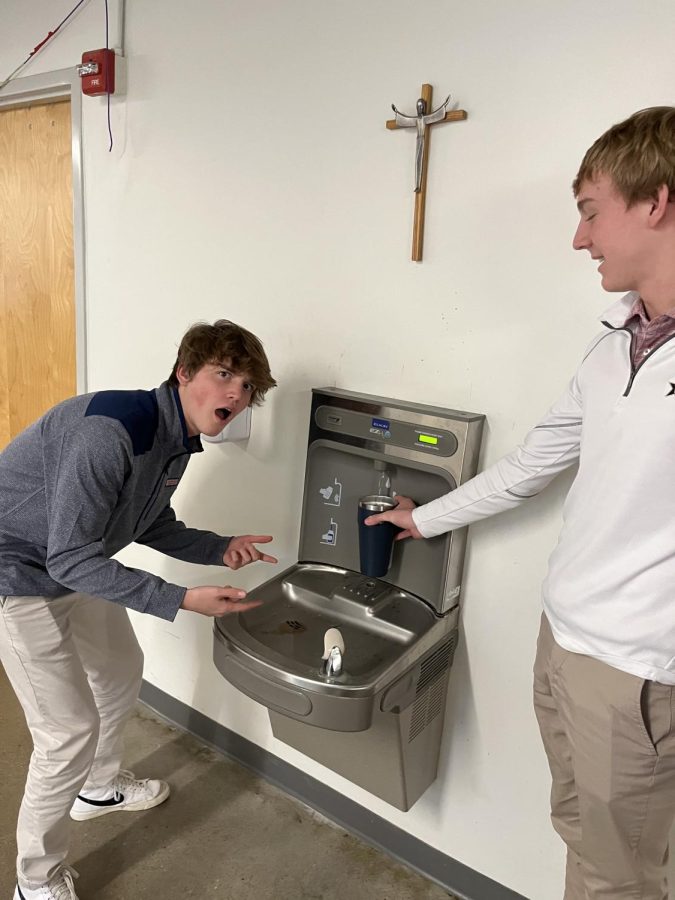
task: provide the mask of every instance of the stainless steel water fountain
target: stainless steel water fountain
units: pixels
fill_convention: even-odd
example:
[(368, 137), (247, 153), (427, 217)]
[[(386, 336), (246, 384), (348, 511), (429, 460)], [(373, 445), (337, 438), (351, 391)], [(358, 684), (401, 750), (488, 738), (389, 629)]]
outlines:
[(263, 606), (214, 621), (214, 662), (223, 676), (245, 694), (268, 707), (273, 735), (400, 809), (407, 811), (436, 777), (449, 675), (457, 640), (461, 579), (466, 537), (465, 529), (429, 540), (396, 542), (389, 572), (378, 579), (360, 574), (357, 512), (359, 497), (377, 493), (383, 483), (421, 504), (451, 490), (475, 474), (484, 419), (481, 415), (328, 388), (313, 389), (298, 563), (252, 592)]

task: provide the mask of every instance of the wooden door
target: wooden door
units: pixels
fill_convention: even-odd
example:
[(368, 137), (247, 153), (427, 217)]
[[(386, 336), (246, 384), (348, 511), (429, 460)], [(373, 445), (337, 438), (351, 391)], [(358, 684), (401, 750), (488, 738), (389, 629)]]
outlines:
[(76, 393), (76, 346), (74, 280), (72, 170), (70, 101), (56, 102), (0, 111), (0, 449), (51, 406)]

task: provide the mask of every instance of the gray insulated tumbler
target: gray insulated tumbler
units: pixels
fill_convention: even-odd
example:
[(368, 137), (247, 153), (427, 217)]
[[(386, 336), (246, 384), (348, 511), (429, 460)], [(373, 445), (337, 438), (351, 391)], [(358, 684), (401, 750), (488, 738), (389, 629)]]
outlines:
[(364, 525), (364, 520), (372, 515), (393, 509), (397, 504), (392, 497), (374, 495), (370, 495), (360, 498), (358, 507), (359, 545), (360, 555), (360, 570), (365, 576), (380, 577), (386, 575), (391, 563), (394, 540), (397, 530), (393, 524), (386, 522), (370, 526)]

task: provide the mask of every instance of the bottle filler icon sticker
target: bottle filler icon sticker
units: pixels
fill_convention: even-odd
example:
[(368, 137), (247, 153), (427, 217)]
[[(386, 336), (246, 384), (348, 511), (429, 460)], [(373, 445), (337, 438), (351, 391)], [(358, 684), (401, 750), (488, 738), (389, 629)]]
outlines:
[(322, 534), (320, 543), (327, 545), (334, 546), (337, 542), (337, 536), (338, 524), (332, 517), (330, 520), (330, 524), (325, 533)]
[(334, 484), (319, 489), (319, 492), (323, 499), (325, 505), (334, 506), (339, 507), (341, 503), (342, 483), (337, 480), (337, 478), (334, 478)]

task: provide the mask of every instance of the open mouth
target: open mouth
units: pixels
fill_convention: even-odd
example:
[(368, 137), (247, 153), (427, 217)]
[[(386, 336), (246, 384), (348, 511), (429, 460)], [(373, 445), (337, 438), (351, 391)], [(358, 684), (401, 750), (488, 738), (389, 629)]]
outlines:
[(219, 419), (224, 422), (229, 418), (231, 414), (231, 410), (225, 407), (221, 407), (216, 409), (216, 414)]

